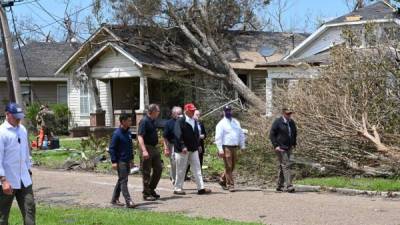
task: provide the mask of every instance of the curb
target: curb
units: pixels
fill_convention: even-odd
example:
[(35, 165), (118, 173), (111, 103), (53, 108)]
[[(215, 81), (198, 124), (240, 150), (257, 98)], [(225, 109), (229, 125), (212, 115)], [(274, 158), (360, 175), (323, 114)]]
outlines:
[(386, 192), (372, 191), (362, 190), (343, 188), (323, 187), (319, 186), (299, 185), (295, 185), (296, 191), (301, 192), (328, 192), (341, 194), (346, 195), (364, 195), (373, 197), (373, 196), (389, 198), (400, 198), (400, 192), (392, 192), (390, 191)]

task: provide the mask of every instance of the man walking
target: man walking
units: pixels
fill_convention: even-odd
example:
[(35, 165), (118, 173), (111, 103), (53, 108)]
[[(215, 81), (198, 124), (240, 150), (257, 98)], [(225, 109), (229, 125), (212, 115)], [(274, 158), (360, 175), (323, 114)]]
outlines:
[(175, 185), (174, 190), (174, 194), (180, 195), (184, 195), (186, 194), (183, 190), (184, 179), (188, 163), (190, 164), (192, 173), (194, 175), (197, 187), (198, 192), (197, 193), (201, 195), (211, 193), (211, 190), (204, 187), (204, 184), (200, 164), (198, 151), (200, 145), (199, 141), (200, 137), (197, 121), (193, 118), (196, 107), (191, 103), (184, 105), (184, 116), (176, 121), (174, 130), (175, 138), (175, 153), (176, 159), (177, 173)]
[(270, 140), (278, 157), (279, 165), (278, 179), (277, 186), (276, 190), (280, 192), (284, 190), (286, 184), (286, 191), (291, 193), (296, 191), (292, 185), (290, 169), (290, 160), (292, 149), (296, 147), (297, 141), (297, 130), (295, 122), (291, 119), (292, 111), (285, 108), (282, 111), (282, 116), (276, 119), (273, 124), (270, 131)]
[(224, 190), (228, 190), (231, 192), (235, 192), (233, 173), (237, 159), (237, 152), (239, 148), (244, 150), (245, 146), (245, 136), (240, 124), (236, 119), (232, 117), (232, 108), (229, 106), (225, 106), (223, 109), (224, 116), (216, 126), (215, 141), (216, 145), (218, 149), (218, 153), (219, 157), (223, 158), (224, 162), (225, 170), (220, 179), (219, 185), (220, 184)]
[(135, 206), (130, 196), (128, 189), (128, 177), (130, 170), (133, 165), (133, 153), (132, 136), (130, 131), (130, 127), (132, 123), (131, 117), (126, 114), (122, 114), (119, 118), (120, 123), (120, 127), (115, 130), (112, 136), (111, 143), (109, 147), (109, 151), (111, 159), (113, 169), (117, 170), (118, 174), (118, 180), (114, 189), (111, 204), (120, 206), (125, 205), (119, 201), (121, 190), (125, 200), (127, 208), (134, 208)]
[(157, 147), (158, 143), (158, 137), (157, 130), (155, 125), (155, 121), (158, 117), (160, 113), (159, 105), (154, 104), (150, 104), (148, 108), (147, 113), (139, 123), (138, 136), (139, 145), (141, 149), (142, 155), (142, 165), (143, 187), (143, 199), (146, 201), (155, 201), (161, 197), (155, 191), (161, 177), (162, 171), (162, 167), (160, 151)]
[(174, 131), (175, 123), (178, 118), (182, 116), (182, 108), (178, 106), (174, 106), (172, 109), (171, 114), (171, 119), (167, 121), (165, 125), (163, 134), (164, 146), (164, 152), (165, 156), (170, 158), (170, 178), (174, 186), (176, 179), (176, 164), (174, 150), (175, 138)]
[(16, 197), (17, 202), (23, 218), (24, 225), (35, 225), (35, 204), (32, 186), (31, 172), (30, 171), (31, 165), (30, 154), (27, 131), (25, 127), (20, 122), (25, 117), (22, 109), (17, 103), (9, 103), (6, 107), (6, 120), (0, 127), (0, 180), (1, 184), (0, 189), (0, 225), (7, 225), (10, 211), (14, 197)]

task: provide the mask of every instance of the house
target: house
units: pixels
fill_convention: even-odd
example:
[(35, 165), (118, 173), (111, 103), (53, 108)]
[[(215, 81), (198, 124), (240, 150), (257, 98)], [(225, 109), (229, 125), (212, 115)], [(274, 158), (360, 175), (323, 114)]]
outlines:
[(268, 70), (268, 77), (266, 87), (267, 115), (272, 115), (273, 111), (273, 90), (275, 85), (285, 85), (288, 89), (300, 79), (305, 79), (318, 77), (320, 73), (320, 69), (331, 62), (330, 49), (335, 46), (345, 43), (346, 31), (350, 31), (358, 39), (351, 44), (361, 50), (367, 48), (382, 40), (387, 38), (393, 30), (393, 28), (398, 29), (400, 24), (400, 15), (397, 9), (385, 1), (378, 1), (374, 3), (337, 18), (325, 23), (281, 60), (257, 65), (256, 68), (264, 68)]
[[(42, 104), (67, 103), (67, 78), (59, 76), (58, 77), (54, 76), (54, 73), (59, 66), (63, 62), (74, 52), (75, 48), (69, 43), (40, 42), (31, 42), (22, 47), (21, 48), (28, 74), (26, 74), (23, 62), (19, 50), (15, 51), (17, 69), (21, 83), (21, 88), (24, 104), (28, 105), (33, 102), (39, 102)], [(5, 104), (9, 101), (8, 95), (7, 76), (5, 66), (4, 55), (0, 55), (0, 108), (4, 110)]]
[[(96, 102), (105, 112), (105, 126), (118, 126), (118, 116), (122, 113), (133, 113), (136, 124), (143, 115), (145, 107), (151, 102), (160, 104), (162, 117), (167, 119), (171, 107), (175, 105), (182, 105), (186, 102), (193, 101), (204, 111), (212, 109), (217, 98), (223, 98), (221, 93), (226, 87), (223, 82), (194, 72), (171, 60), (159, 54), (147, 50), (145, 46), (139, 46), (133, 43), (137, 31), (136, 27), (109, 25), (103, 25), (57, 70), (56, 75), (68, 77), (68, 105), (73, 117), (73, 127), (83, 127), (91, 125), (90, 116), (96, 112)], [(224, 53), (245, 84), (264, 99), (265, 91), (266, 68), (256, 68), (256, 65), (268, 61), (279, 60), (296, 44), (304, 40), (305, 35), (299, 34), (264, 32), (249, 32), (231, 31), (234, 40), (230, 43), (233, 47)], [(266, 46), (275, 50), (264, 56), (259, 50)], [(94, 94), (98, 88), (98, 95)]]

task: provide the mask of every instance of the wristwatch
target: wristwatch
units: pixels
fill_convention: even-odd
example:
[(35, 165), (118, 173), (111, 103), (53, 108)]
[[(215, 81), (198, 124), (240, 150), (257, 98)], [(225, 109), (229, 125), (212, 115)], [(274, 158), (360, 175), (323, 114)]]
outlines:
[(6, 181), (6, 177), (4, 176), (0, 176), (0, 181), (1, 183), (5, 181)]

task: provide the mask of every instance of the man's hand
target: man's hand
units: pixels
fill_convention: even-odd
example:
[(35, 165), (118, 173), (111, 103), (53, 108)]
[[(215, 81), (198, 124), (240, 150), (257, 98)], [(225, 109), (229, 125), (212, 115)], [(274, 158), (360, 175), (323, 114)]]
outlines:
[(182, 154), (187, 154), (188, 152), (187, 148), (183, 148), (182, 150)]
[(204, 133), (203, 135), (202, 133), (200, 136), (200, 139), (204, 139), (205, 137)]
[(203, 151), (203, 149), (200, 145), (198, 151), (200, 153), (204, 152)]
[(112, 169), (117, 170), (118, 166), (118, 164), (116, 163), (112, 163)]
[(225, 155), (224, 152), (218, 152), (218, 156), (221, 158), (224, 158)]
[(275, 148), (275, 151), (280, 152), (284, 152), (283, 148), (282, 150), (279, 146)]
[(150, 158), (149, 153), (148, 154), (147, 150), (144, 150), (142, 153), (143, 159), (146, 160)]
[(2, 186), (3, 192), (5, 195), (12, 195), (13, 193), (12, 187), (11, 187), (10, 183), (6, 180), (2, 182)]

